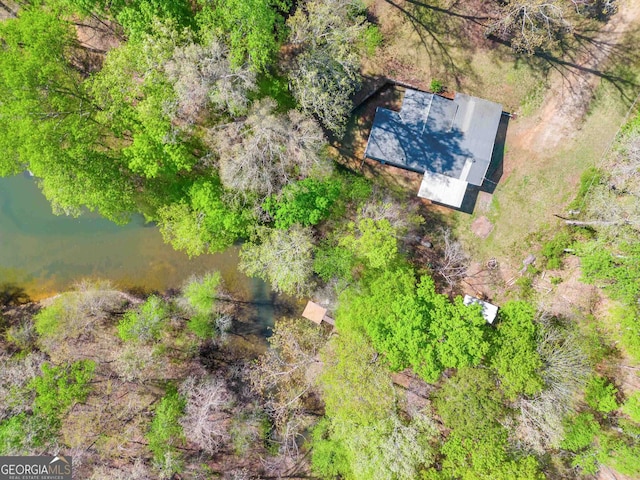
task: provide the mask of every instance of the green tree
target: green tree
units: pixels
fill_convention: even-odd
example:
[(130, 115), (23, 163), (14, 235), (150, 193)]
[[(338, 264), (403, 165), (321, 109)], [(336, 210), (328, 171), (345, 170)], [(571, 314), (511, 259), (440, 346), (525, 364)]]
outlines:
[(0, 150), (4, 151), (0, 164), (0, 174), (7, 175), (30, 169), (38, 179), (45, 195), (51, 202), (55, 212), (78, 215), (83, 207), (98, 211), (114, 221), (125, 222), (135, 207), (133, 186), (123, 173), (121, 155), (106, 140), (108, 132), (98, 119), (98, 111), (87, 91), (80, 72), (73, 67), (68, 59), (71, 52), (79, 47), (71, 24), (44, 9), (35, 7), (24, 7), (19, 17), (0, 23), (0, 41), (3, 45), (0, 57), (0, 137)]
[(457, 371), (455, 376), (449, 379), (437, 393), (434, 404), (445, 425), (454, 431), (456, 435), (466, 439), (481, 440), (486, 432), (500, 427), (500, 422), (507, 413), (502, 403), (501, 395), (491, 374), (488, 370), (479, 368), (464, 368)]
[(596, 434), (600, 431), (600, 427), (592, 414), (588, 413), (580, 413), (564, 420), (565, 434), (564, 438), (560, 446), (564, 449), (574, 452), (578, 452), (590, 446), (594, 440)]
[(269, 282), (274, 290), (291, 295), (302, 295), (310, 290), (312, 282), (311, 277), (313, 265), (312, 253), (314, 249), (310, 229), (295, 225), (288, 230), (269, 229), (263, 227), (258, 229), (257, 238), (254, 242), (244, 244), (240, 252), (240, 269), (250, 276), (257, 276)]
[(322, 181), (311, 178), (307, 178), (298, 182), (292, 183), (284, 187), (281, 193), (278, 197), (271, 196), (264, 201), (263, 207), (274, 219), (276, 228), (285, 229), (296, 223), (304, 226), (315, 225), (329, 216), (336, 201), (341, 193), (341, 184), (338, 179), (332, 178)]
[(181, 446), (184, 442), (184, 430), (179, 422), (184, 413), (186, 404), (186, 400), (180, 395), (175, 387), (170, 387), (165, 395), (158, 404), (155, 410), (153, 419), (146, 437), (149, 445), (149, 450), (152, 452), (154, 461), (157, 467), (169, 475), (181, 470), (181, 455), (176, 447)]
[(288, 0), (199, 0), (203, 8), (198, 15), (198, 20), (202, 35), (225, 36), (231, 49), (230, 59), (233, 66), (239, 67), (248, 61), (254, 71), (263, 71), (267, 70), (276, 54), (279, 45), (277, 33), (283, 21), (281, 12), (288, 10), (289, 4)]
[(118, 335), (123, 341), (140, 342), (146, 343), (159, 340), (166, 326), (169, 316), (169, 307), (162, 299), (152, 294), (137, 310), (131, 310), (127, 311), (118, 324)]
[(528, 303), (520, 301), (516, 302), (507, 302), (500, 310), (499, 322), (492, 340), (492, 345), (489, 357), (489, 363), (499, 375), (503, 390), (509, 399), (513, 399), (519, 394), (533, 395), (543, 389), (544, 383), (539, 373), (542, 366), (542, 361), (537, 351), (537, 343), (536, 338), (537, 328), (534, 322), (535, 308)]
[(375, 348), (384, 353), (392, 370), (401, 370), (410, 366), (423, 378), (430, 382), (435, 382), (445, 368), (477, 365), (487, 352), (489, 345), (486, 339), (487, 327), (479, 308), (465, 306), (460, 298), (452, 302), (444, 295), (435, 293), (435, 285), (430, 277), (423, 277), (416, 287), (413, 270), (406, 268), (383, 271), (363, 285), (347, 289), (341, 297), (341, 301), (337, 314), (337, 325), (342, 329), (366, 332), (371, 339)]
[(190, 318), (187, 324), (190, 330), (200, 338), (205, 339), (210, 338), (215, 335), (216, 331), (214, 320), (216, 301), (221, 289), (221, 284), (222, 280), (220, 272), (206, 273), (203, 277), (190, 280), (183, 288), (182, 297), (185, 301)]
[(134, 173), (150, 178), (190, 171), (196, 161), (190, 136), (175, 124), (176, 110), (176, 93), (164, 70), (164, 66), (171, 60), (175, 48), (188, 42), (188, 35), (177, 30), (175, 24), (152, 22), (153, 33), (146, 34), (109, 51), (101, 69), (90, 81), (91, 92), (100, 109), (97, 121), (109, 126), (115, 137), (121, 139), (118, 143), (127, 166)]
[(230, 246), (236, 241), (246, 235), (246, 230), (252, 218), (251, 212), (236, 204), (223, 201), (224, 190), (217, 179), (206, 180), (202, 179), (197, 181), (188, 189), (186, 198), (174, 203), (160, 207), (157, 213), (159, 229), (166, 243), (170, 243), (175, 249), (184, 251), (190, 256), (221, 251)]
[(546, 477), (540, 471), (538, 463), (534, 456), (517, 456), (510, 453), (507, 441), (507, 432), (499, 429), (493, 429), (486, 432), (480, 441), (464, 438), (453, 432), (442, 446), (441, 452), (444, 456), (442, 463), (442, 478), (456, 478), (462, 480), (542, 480)]
[(605, 413), (609, 413), (615, 410), (619, 407), (616, 396), (618, 389), (605, 378), (598, 376), (593, 376), (587, 383), (585, 394), (585, 401), (590, 407), (599, 412)]
[(376, 269), (386, 269), (398, 260), (398, 245), (396, 237), (397, 233), (391, 224), (387, 219), (376, 220), (369, 218), (363, 218), (356, 224), (350, 224), (350, 234), (341, 237), (339, 241), (339, 245), (349, 249), (357, 257), (365, 261), (368, 267)]

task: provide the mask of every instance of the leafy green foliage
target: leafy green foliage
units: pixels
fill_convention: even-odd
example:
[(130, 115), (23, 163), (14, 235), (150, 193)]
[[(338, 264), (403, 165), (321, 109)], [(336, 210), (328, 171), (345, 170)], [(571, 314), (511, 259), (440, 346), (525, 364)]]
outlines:
[(575, 199), (569, 204), (568, 209), (580, 209), (584, 206), (585, 198), (591, 187), (601, 181), (602, 177), (602, 173), (596, 167), (590, 167), (581, 174), (579, 189)]
[(51, 337), (56, 335), (60, 328), (60, 317), (65, 314), (64, 304), (61, 302), (54, 302), (53, 304), (40, 310), (34, 317), (34, 324), (36, 331), (40, 337)]
[(345, 333), (337, 337), (332, 338), (327, 350), (323, 354), (323, 360), (332, 367), (324, 369), (319, 381), (322, 390), (328, 416), (344, 421), (353, 421), (363, 425), (371, 424), (385, 417), (393, 407), (395, 401), (392, 381), (384, 365), (379, 361), (373, 361), (376, 357), (376, 352), (369, 343), (361, 335)]
[(357, 224), (350, 224), (351, 233), (340, 238), (339, 245), (350, 250), (354, 255), (366, 262), (367, 266), (374, 269), (385, 269), (397, 260), (398, 254), (398, 248), (395, 230), (387, 219), (375, 220), (369, 218), (365, 218), (360, 220)]
[(501, 309), (499, 321), (492, 339), (492, 346), (489, 358), (489, 363), (499, 376), (505, 393), (507, 397), (513, 399), (519, 394), (532, 395), (542, 390), (544, 385), (539, 373), (542, 366), (542, 361), (537, 351), (536, 334), (537, 328), (534, 322), (535, 308), (529, 303), (519, 301), (506, 303)]
[(27, 417), (26, 413), (21, 413), (21, 414), (13, 416), (0, 422), (0, 455), (9, 455), (13, 453), (19, 452), (28, 436), (29, 424), (29, 417)]
[(562, 258), (564, 255), (564, 249), (570, 246), (572, 239), (570, 233), (565, 230), (559, 233), (551, 240), (543, 244), (541, 253), (547, 260), (547, 269), (557, 269), (561, 267), (562, 262)]
[(430, 418), (422, 413), (414, 413), (411, 418), (400, 417), (395, 411), (396, 396), (389, 373), (369, 343), (359, 334), (342, 333), (337, 337), (332, 338), (321, 357), (327, 365), (319, 379), (326, 403), (327, 419), (321, 421), (314, 431), (312, 465), (315, 472), (325, 478), (333, 478), (336, 474), (346, 479), (372, 478), (381, 479), (414, 479), (419, 471), (434, 460), (435, 453), (431, 443), (436, 431)]
[(19, 17), (0, 22), (0, 38), (3, 48), (0, 58), (0, 98), (4, 99), (0, 106), (0, 150), (4, 152), (0, 164), (0, 174), (9, 175), (28, 168), (39, 179), (44, 194), (51, 201), (55, 212), (79, 215), (83, 206), (97, 211), (116, 222), (125, 222), (134, 208), (133, 187), (121, 171), (122, 164), (118, 152), (105, 145), (104, 138), (108, 133), (97, 120), (97, 111), (87, 93), (81, 74), (65, 58), (76, 47), (75, 32), (70, 23), (39, 7), (25, 7)]
[(352, 288), (344, 291), (337, 314), (337, 324), (342, 329), (366, 332), (371, 339), (375, 348), (384, 353), (393, 370), (401, 370), (410, 366), (425, 380), (434, 383), (445, 368), (477, 365), (488, 350), (486, 323), (478, 307), (466, 307), (458, 297), (453, 304), (445, 295), (437, 294), (433, 280), (424, 276), (416, 287), (413, 271), (405, 267), (381, 272), (361, 288)]
[(222, 280), (220, 272), (206, 273), (201, 279), (195, 279), (189, 282), (183, 289), (183, 296), (194, 310), (199, 314), (210, 314), (215, 306), (219, 288)]
[(430, 88), (431, 92), (436, 93), (441, 93), (444, 89), (442, 82), (436, 79), (432, 79), (430, 83)]
[(617, 333), (620, 335), (620, 342), (624, 347), (626, 352), (637, 361), (640, 361), (640, 310), (634, 306), (625, 306), (623, 307), (616, 307), (612, 309), (611, 314), (616, 323), (621, 325)]
[(188, 27), (192, 22), (192, 15), (188, 0), (135, 0), (133, 1), (116, 1), (115, 16), (124, 29), (131, 41), (135, 41), (152, 32), (154, 22), (173, 22), (177, 25)]
[(34, 390), (36, 394), (33, 406), (33, 413), (38, 419), (38, 443), (54, 438), (61, 424), (62, 417), (74, 403), (85, 401), (91, 389), (90, 383), (95, 369), (95, 363), (87, 360), (81, 360), (68, 365), (51, 366), (46, 363), (42, 365), (42, 376), (34, 378), (28, 386)]
[(447, 381), (438, 392), (435, 401), (436, 408), (445, 425), (461, 437), (479, 440), (488, 431), (499, 427), (501, 418), (505, 415), (506, 411), (502, 403), (501, 395), (489, 370), (477, 368), (463, 368), (458, 371), (456, 375)]
[(223, 188), (217, 180), (199, 180), (190, 187), (187, 193), (187, 198), (172, 204), (161, 207), (158, 212), (159, 229), (165, 241), (172, 244), (174, 248), (185, 251), (189, 256), (196, 256), (205, 253), (212, 253), (224, 250), (246, 234), (247, 228), (252, 217), (251, 213), (239, 206), (230, 205), (222, 200)]
[(313, 429), (312, 434), (312, 443), (313, 447), (311, 463), (312, 469), (315, 474), (323, 478), (335, 478), (340, 475), (350, 478), (351, 472), (347, 451), (341, 440), (331, 437), (331, 423), (326, 417), (317, 423)]
[(622, 411), (630, 417), (635, 423), (640, 423), (640, 391), (635, 391), (637, 392), (632, 393), (622, 407)]
[(378, 47), (382, 45), (384, 38), (382, 33), (380, 29), (377, 25), (369, 25), (363, 33), (362, 39), (363, 45), (365, 51), (368, 56), (373, 56), (375, 53)]
[(189, 136), (174, 124), (176, 94), (162, 67), (172, 58), (175, 48), (186, 42), (186, 37), (175, 29), (173, 24), (151, 23), (153, 34), (145, 34), (139, 39), (129, 42), (109, 51), (100, 71), (90, 79), (90, 89), (100, 109), (97, 119), (110, 127), (113, 135), (118, 138), (123, 160), (131, 171), (146, 178), (174, 175), (181, 171), (190, 171), (197, 159), (192, 153), (193, 145)]
[(322, 181), (311, 178), (307, 178), (298, 182), (287, 185), (282, 191), (278, 198), (271, 196), (264, 202), (263, 207), (274, 219), (276, 228), (285, 229), (296, 223), (304, 226), (315, 225), (325, 218), (331, 213), (331, 209), (341, 193), (341, 185), (338, 179), (329, 179)]
[(335, 278), (346, 280), (351, 279), (351, 272), (354, 262), (353, 256), (350, 250), (342, 247), (333, 247), (329, 245), (324, 245), (316, 251), (314, 261), (313, 269), (325, 282)]
[(184, 287), (182, 296), (186, 300), (190, 314), (190, 318), (187, 324), (190, 330), (197, 336), (202, 339), (211, 338), (215, 333), (214, 317), (213, 315), (217, 297), (222, 280), (219, 272), (207, 273), (204, 277), (197, 279), (193, 279)]
[(142, 342), (150, 342), (157, 341), (160, 337), (166, 325), (169, 315), (169, 307), (162, 299), (152, 294), (137, 310), (131, 310), (127, 311), (118, 324), (118, 335), (123, 341)]
[(611, 434), (600, 436), (600, 441), (601, 447), (598, 456), (599, 461), (625, 475), (632, 476), (636, 476), (640, 475), (640, 443), (637, 439)]
[(312, 256), (313, 246), (310, 230), (295, 225), (288, 230), (268, 229), (264, 228), (259, 230), (257, 240), (261, 243), (250, 243), (244, 244), (240, 253), (240, 267), (247, 275), (259, 277), (269, 282), (274, 290), (288, 294), (301, 294), (308, 291), (311, 285), (311, 278), (313, 263)]
[(629, 304), (635, 304), (640, 294), (640, 244), (636, 243), (619, 245), (619, 252), (615, 253), (598, 242), (592, 242), (581, 246), (581, 264), (584, 282), (600, 285), (614, 298)]
[(573, 452), (578, 452), (591, 445), (596, 434), (600, 431), (600, 427), (592, 414), (588, 413), (581, 413), (570, 418), (565, 419), (565, 435), (560, 447)]
[(517, 457), (509, 452), (506, 431), (490, 430), (479, 440), (475, 440), (464, 438), (455, 433), (451, 434), (442, 447), (441, 452), (444, 456), (442, 463), (442, 478), (456, 478), (462, 480), (540, 480), (545, 479), (534, 456)]
[(618, 389), (605, 378), (599, 376), (595, 376), (591, 378), (587, 384), (585, 394), (585, 401), (589, 406), (597, 411), (604, 413), (609, 413), (618, 408), (618, 404), (616, 396)]
[(31, 386), (36, 391), (36, 397), (34, 403), (34, 411), (47, 417), (58, 417), (74, 403), (85, 400), (90, 390), (89, 384), (95, 369), (95, 363), (87, 360), (81, 360), (67, 366), (51, 366), (46, 363), (42, 365), (42, 376), (32, 379)]
[(286, 11), (289, 3), (285, 0), (199, 0), (203, 7), (202, 11), (198, 14), (198, 22), (203, 35), (224, 35), (231, 49), (231, 57), (232, 65), (239, 66), (248, 62), (255, 71), (264, 71), (268, 69), (277, 51), (279, 44), (276, 32), (283, 22), (280, 11)]
[[(155, 413), (146, 437), (148, 442), (149, 448), (157, 465), (163, 468), (168, 464), (175, 465), (178, 461), (179, 454), (176, 448), (184, 443), (184, 433), (179, 421), (183, 414), (186, 404), (186, 400), (180, 395), (175, 387), (170, 387), (165, 395), (160, 401), (156, 408)], [(178, 470), (175, 467), (171, 470)]]

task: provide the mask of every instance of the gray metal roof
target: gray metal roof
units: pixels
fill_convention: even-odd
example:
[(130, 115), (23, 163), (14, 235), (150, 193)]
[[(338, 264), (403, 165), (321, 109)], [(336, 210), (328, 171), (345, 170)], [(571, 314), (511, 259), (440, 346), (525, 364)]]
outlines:
[(367, 157), (403, 168), (423, 173), (428, 171), (452, 177), (478, 186), (482, 184), (491, 159), (495, 139), (502, 113), (502, 106), (496, 103), (459, 93), (451, 100), (434, 94), (407, 89), (400, 112), (395, 112), (382, 108), (377, 109), (366, 150)]

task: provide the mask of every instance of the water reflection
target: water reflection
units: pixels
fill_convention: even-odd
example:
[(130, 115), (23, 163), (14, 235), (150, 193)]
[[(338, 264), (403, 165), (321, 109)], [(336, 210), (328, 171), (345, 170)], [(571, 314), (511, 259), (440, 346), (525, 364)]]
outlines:
[(229, 291), (244, 301), (257, 304), (252, 319), (263, 333), (273, 322), (273, 305), (271, 292), (263, 281), (248, 278), (237, 270), (238, 252), (236, 246), (216, 255), (205, 255), (192, 259), (165, 244), (156, 228), (146, 228), (142, 216), (136, 216), (129, 225), (119, 226), (95, 214), (88, 214), (79, 218), (53, 215), (49, 204), (37, 187), (34, 180), (25, 175), (0, 179), (0, 284), (20, 285), (32, 299), (37, 299), (68, 288), (81, 277), (107, 278), (123, 288), (143, 288), (148, 291), (162, 291), (180, 286), (189, 276), (202, 274), (212, 270), (219, 270)]

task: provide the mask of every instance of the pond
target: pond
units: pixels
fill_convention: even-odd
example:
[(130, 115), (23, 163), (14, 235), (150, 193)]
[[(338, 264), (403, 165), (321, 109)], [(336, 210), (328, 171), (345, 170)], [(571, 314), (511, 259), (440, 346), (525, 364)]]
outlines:
[(140, 288), (146, 291), (162, 291), (180, 286), (187, 278), (213, 270), (221, 271), (227, 289), (240, 299), (256, 305), (255, 319), (264, 329), (273, 323), (273, 305), (271, 292), (265, 282), (247, 277), (237, 270), (238, 248), (233, 247), (219, 254), (203, 255), (193, 259), (165, 244), (157, 228), (144, 222), (143, 216), (135, 216), (129, 224), (121, 227), (95, 214), (87, 214), (77, 218), (54, 215), (49, 203), (39, 190), (34, 179), (24, 174), (0, 179), (0, 284), (12, 284), (23, 288), (32, 299), (38, 299), (66, 289), (81, 278), (98, 278), (112, 280), (119, 288)]

